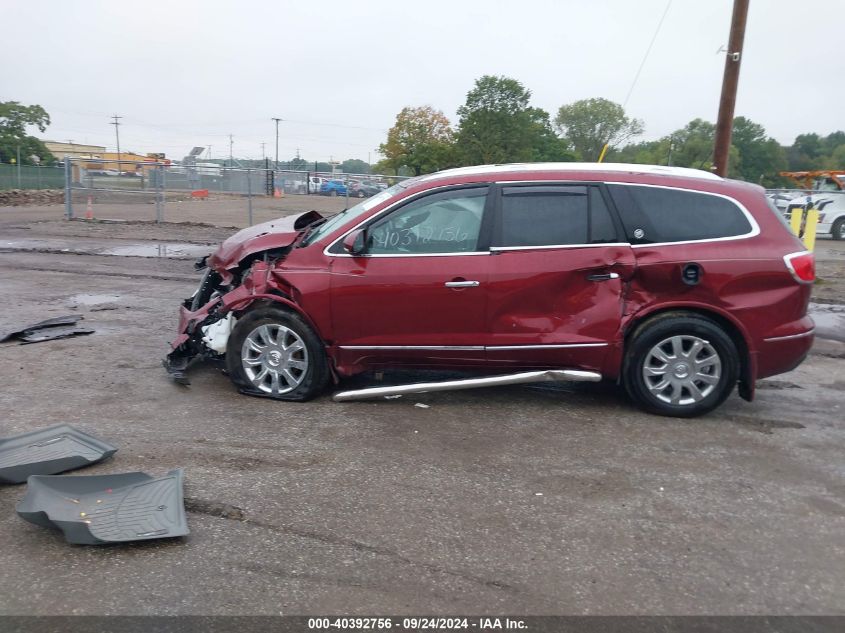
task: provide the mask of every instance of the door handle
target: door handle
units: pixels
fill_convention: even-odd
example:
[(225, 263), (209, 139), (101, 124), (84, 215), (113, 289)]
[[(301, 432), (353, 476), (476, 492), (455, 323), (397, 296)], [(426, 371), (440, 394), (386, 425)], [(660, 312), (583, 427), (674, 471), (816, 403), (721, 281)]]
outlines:
[(480, 281), (468, 280), (462, 280), (460, 281), (455, 281), (445, 282), (445, 287), (453, 288), (476, 287), (480, 285)]
[(617, 273), (610, 272), (612, 273), (606, 273), (592, 274), (587, 276), (587, 280), (592, 281), (605, 281), (613, 279), (618, 279), (620, 275)]

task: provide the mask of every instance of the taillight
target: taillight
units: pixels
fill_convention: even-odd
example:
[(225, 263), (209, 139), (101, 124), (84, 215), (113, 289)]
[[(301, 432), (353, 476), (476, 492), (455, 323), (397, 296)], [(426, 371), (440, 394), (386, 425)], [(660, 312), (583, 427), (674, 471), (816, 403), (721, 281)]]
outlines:
[(806, 251), (802, 251), (784, 256), (784, 261), (787, 267), (795, 279), (800, 283), (813, 283), (815, 279), (815, 266), (813, 253)]

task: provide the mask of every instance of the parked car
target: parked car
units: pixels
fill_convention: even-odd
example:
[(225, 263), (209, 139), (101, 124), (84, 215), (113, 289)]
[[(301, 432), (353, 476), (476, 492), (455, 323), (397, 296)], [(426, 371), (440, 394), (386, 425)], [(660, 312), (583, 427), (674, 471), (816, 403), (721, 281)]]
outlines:
[(350, 184), (350, 195), (358, 198), (362, 198), (374, 196), (382, 191), (376, 184), (368, 181), (352, 181)]
[(309, 193), (316, 194), (320, 194), (322, 186), (325, 181), (325, 179), (315, 176), (309, 177), (308, 185)]
[(336, 196), (347, 196), (347, 186), (342, 180), (329, 180), (322, 183), (320, 191), (321, 195)]
[(548, 370), (542, 375), (617, 382), (645, 410), (664, 415), (693, 416), (713, 410), (738, 387), (740, 397), (753, 400), (756, 380), (789, 371), (802, 362), (812, 345), (814, 325), (806, 313), (814, 276), (814, 259), (768, 202), (761, 187), (690, 169), (635, 165), (561, 163), (487, 166), (455, 169), (407, 180), (328, 219), (313, 211), (247, 228), (233, 235), (200, 264), (206, 268), (198, 290), (181, 308), (178, 332), (165, 365), (178, 380), (193, 361), (209, 358), (224, 365), (231, 379), (243, 392), (285, 400), (304, 401), (321, 393), (329, 383), (369, 370), (404, 367), (466, 370), (489, 375)]

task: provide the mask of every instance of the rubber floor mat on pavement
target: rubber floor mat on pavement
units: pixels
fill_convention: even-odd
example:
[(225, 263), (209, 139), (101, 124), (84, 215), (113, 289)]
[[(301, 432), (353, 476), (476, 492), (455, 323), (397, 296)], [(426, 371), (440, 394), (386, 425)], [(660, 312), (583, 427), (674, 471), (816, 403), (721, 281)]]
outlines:
[(30, 475), (52, 475), (87, 466), (108, 458), (116, 452), (117, 448), (103, 441), (66, 424), (54, 426), (0, 439), (0, 483), (13, 484), (24, 483)]
[(24, 519), (37, 525), (61, 530), (68, 542), (75, 544), (103, 544), (176, 537), (188, 534), (183, 495), (183, 469), (176, 469), (158, 478), (139, 472), (92, 476), (34, 476), (29, 479), (26, 495), (17, 506), (17, 513)]

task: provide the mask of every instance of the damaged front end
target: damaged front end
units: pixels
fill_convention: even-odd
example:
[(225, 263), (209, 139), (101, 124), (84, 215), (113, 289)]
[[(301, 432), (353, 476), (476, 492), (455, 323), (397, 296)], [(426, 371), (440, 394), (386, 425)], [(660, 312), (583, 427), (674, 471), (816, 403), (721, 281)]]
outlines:
[(257, 300), (270, 299), (290, 304), (290, 298), (271, 276), (273, 265), (284, 258), (290, 251), (304, 230), (324, 219), (315, 210), (247, 228), (231, 236), (212, 254), (197, 261), (194, 267), (205, 271), (198, 288), (192, 296), (184, 300), (179, 309), (178, 335), (171, 344), (172, 350), (162, 362), (169, 374), (177, 383), (188, 385), (187, 370), (198, 361), (210, 361), (223, 365), (229, 337), (237, 322), (236, 313)]

